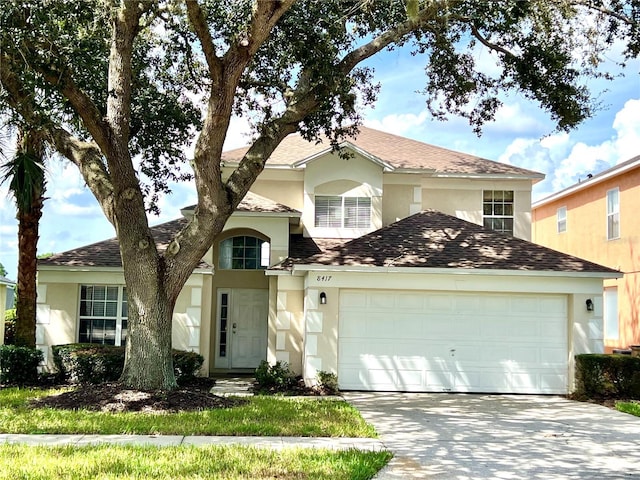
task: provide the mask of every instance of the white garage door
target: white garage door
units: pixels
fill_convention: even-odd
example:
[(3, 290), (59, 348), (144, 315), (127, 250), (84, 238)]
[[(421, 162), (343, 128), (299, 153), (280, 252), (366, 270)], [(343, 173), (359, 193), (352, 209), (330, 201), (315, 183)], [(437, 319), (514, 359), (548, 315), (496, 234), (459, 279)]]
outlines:
[(356, 390), (442, 392), (567, 393), (568, 348), (567, 297), (563, 295), (546, 295), (358, 290), (342, 290), (340, 298), (338, 377), (340, 388)]

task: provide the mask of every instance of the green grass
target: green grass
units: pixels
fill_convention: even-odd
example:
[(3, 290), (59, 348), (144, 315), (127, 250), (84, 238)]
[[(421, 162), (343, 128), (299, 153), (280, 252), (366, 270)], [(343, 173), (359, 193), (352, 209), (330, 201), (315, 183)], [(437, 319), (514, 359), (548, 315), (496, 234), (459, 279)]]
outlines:
[(252, 479), (306, 480), (321, 479), (348, 480), (369, 479), (392, 458), (390, 452), (362, 452), (354, 450), (340, 451), (297, 449), (273, 450), (242, 446), (180, 447), (144, 447), (107, 445), (88, 447), (38, 447), (19, 445), (0, 445), (0, 480), (43, 480), (47, 479), (82, 480), (137, 480), (148, 479), (159, 480)]
[(246, 405), (231, 408), (166, 414), (132, 412), (122, 413), (108, 413), (79, 410), (75, 411), (46, 408), (32, 408), (27, 405), (29, 399), (56, 393), (61, 390), (37, 390), (8, 388), (0, 390), (0, 433), (27, 434), (132, 434), (274, 436), (365, 437), (376, 438), (375, 430), (365, 422), (357, 410), (342, 400), (295, 399), (263, 396), (249, 397)]
[(616, 402), (615, 407), (617, 410), (626, 413), (636, 416), (640, 417), (640, 403), (636, 402)]

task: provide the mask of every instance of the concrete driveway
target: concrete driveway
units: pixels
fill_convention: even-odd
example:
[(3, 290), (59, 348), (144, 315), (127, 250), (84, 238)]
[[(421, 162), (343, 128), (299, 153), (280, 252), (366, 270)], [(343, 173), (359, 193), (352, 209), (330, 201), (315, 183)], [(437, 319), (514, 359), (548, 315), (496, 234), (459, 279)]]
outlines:
[(362, 412), (363, 417), (375, 426), (385, 446), (395, 454), (394, 460), (375, 477), (381, 480), (423, 478), (452, 479), (601, 479), (640, 478), (640, 418), (618, 412), (598, 405), (575, 402), (552, 396), (446, 394), (405, 394), (349, 392), (344, 397)]

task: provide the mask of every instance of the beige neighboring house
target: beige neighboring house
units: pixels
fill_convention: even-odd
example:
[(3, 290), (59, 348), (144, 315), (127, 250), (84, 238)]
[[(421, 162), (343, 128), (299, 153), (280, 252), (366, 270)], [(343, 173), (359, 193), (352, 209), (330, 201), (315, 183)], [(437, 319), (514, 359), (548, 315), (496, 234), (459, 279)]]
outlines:
[[(327, 143), (311, 144), (297, 135), (288, 136), (273, 154), (261, 175), (185, 286), (174, 309), (173, 346), (199, 352), (205, 357), (204, 374), (252, 371), (262, 360), (286, 362), (312, 384), (319, 371), (336, 372), (341, 389), (400, 391), (536, 393), (567, 393), (573, 386), (573, 358), (576, 353), (602, 352), (602, 279), (620, 276), (617, 271), (531, 244), (531, 185), (543, 178), (542, 174), (366, 128), (356, 137), (340, 144), (349, 159), (334, 152)], [(119, 344), (126, 342), (127, 296), (115, 238), (52, 256), (39, 264), (39, 290), (38, 343), (50, 360), (49, 345), (78, 341)], [(182, 218), (153, 228), (158, 243), (163, 247), (192, 213), (193, 208), (184, 208)], [(237, 166), (247, 149), (238, 149), (224, 153), (224, 176)], [(584, 309), (587, 298), (597, 307), (591, 311)]]
[(15, 285), (15, 283), (9, 279), (3, 276), (0, 276), (0, 314), (2, 315), (0, 318), (0, 345), (4, 344), (4, 339), (5, 325), (4, 323), (5, 311), (7, 307), (7, 290)]

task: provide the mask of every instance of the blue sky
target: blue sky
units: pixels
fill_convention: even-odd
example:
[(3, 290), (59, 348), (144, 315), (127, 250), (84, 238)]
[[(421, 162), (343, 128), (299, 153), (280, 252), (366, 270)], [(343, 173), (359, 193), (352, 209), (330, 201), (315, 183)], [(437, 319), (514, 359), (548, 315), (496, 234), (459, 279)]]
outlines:
[[(376, 69), (376, 79), (382, 86), (376, 108), (364, 110), (365, 125), (421, 141), (546, 173), (546, 179), (534, 187), (533, 198), (540, 198), (573, 184), (590, 173), (594, 174), (640, 153), (640, 60), (630, 62), (622, 75), (611, 82), (597, 81), (590, 85), (603, 107), (594, 117), (569, 133), (554, 133), (554, 126), (545, 112), (518, 93), (507, 96), (495, 122), (486, 125), (482, 136), (478, 139), (464, 119), (452, 118), (447, 122), (434, 121), (428, 114), (423, 97), (417, 93), (423, 86), (424, 72), (420, 57), (412, 57), (406, 49), (383, 53), (371, 59), (369, 65)], [(39, 252), (60, 252), (115, 236), (113, 228), (105, 219), (98, 204), (84, 184), (75, 167), (62, 161), (54, 161), (49, 164), (49, 177), (46, 202), (40, 229)], [(7, 196), (7, 188), (4, 184), (0, 189), (0, 261), (7, 269), (9, 278), (15, 279), (17, 258), (17, 228), (13, 199)], [(172, 195), (161, 199), (161, 216), (150, 218), (152, 225), (180, 217), (180, 208), (195, 203), (195, 191), (189, 183), (174, 186)], [(226, 145), (227, 149), (243, 146), (247, 140), (242, 121), (236, 120), (232, 122)], [(479, 60), (488, 71), (496, 66), (488, 52), (479, 52)], [(620, 71), (611, 64), (607, 68), (615, 74)]]

